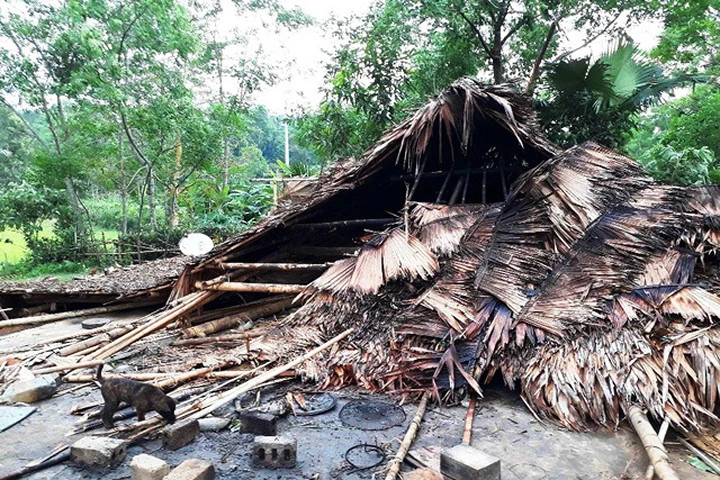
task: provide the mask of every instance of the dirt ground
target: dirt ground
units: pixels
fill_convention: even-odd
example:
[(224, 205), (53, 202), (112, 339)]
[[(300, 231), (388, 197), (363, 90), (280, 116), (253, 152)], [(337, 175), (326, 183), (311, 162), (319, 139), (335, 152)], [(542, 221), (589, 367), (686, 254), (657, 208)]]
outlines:
[[(387, 397), (346, 390), (337, 392), (338, 402), (336, 408), (322, 415), (307, 417), (286, 416), (278, 424), (278, 432), (296, 437), (298, 444), (298, 465), (292, 470), (254, 470), (250, 464), (252, 435), (229, 431), (202, 433), (193, 443), (176, 451), (165, 450), (160, 440), (148, 441), (129, 448), (126, 460), (115, 469), (108, 471), (91, 471), (66, 463), (26, 477), (32, 479), (130, 479), (130, 459), (140, 453), (147, 453), (165, 459), (172, 467), (191, 457), (213, 461), (220, 479), (362, 479), (381, 478), (382, 466), (373, 470), (355, 471), (344, 461), (344, 454), (352, 446), (363, 443), (377, 445), (385, 449), (389, 457), (395, 451), (415, 411), (415, 405), (403, 406), (407, 416), (402, 424), (385, 430), (369, 431), (347, 426), (340, 421), (338, 412), (349, 401), (358, 397), (393, 401)], [(503, 480), (546, 479), (644, 479), (647, 458), (634, 433), (625, 427), (615, 432), (576, 433), (536, 420), (519, 398), (517, 393), (494, 387), (487, 390), (485, 398), (479, 401), (473, 431), (472, 446), (501, 459)], [(87, 433), (69, 437), (65, 436), (79, 418), (68, 413), (73, 406), (101, 400), (97, 387), (91, 385), (35, 404), (39, 409), (20, 423), (0, 433), (0, 474), (16, 469), (35, 459), (43, 457), (59, 443), (71, 443)], [(413, 448), (452, 446), (460, 442), (466, 409), (460, 406), (449, 408), (429, 408)], [(79, 328), (79, 319), (44, 326), (0, 337), (0, 350), (21, 346), (25, 343)], [(686, 462), (689, 454), (669, 439), (668, 445), (675, 468), (681, 478), (704, 480), (718, 477), (697, 470)], [(130, 320), (130, 314), (112, 317), (117, 324)], [(215, 413), (227, 416), (236, 414), (232, 406)], [(281, 390), (263, 392), (262, 399), (280, 395)], [(65, 385), (61, 391), (76, 385)], [(103, 433), (101, 428), (91, 433)], [(412, 470), (406, 464), (404, 471)]]

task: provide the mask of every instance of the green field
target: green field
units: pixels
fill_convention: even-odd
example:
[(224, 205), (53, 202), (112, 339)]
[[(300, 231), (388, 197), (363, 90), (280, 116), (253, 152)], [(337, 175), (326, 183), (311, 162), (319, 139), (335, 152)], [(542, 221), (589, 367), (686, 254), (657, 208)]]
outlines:
[[(0, 232), (0, 263), (16, 264), (22, 261), (25, 256), (29, 252), (25, 240), (20, 232), (12, 229), (7, 229)], [(118, 238), (118, 231), (97, 229), (95, 233), (95, 237), (96, 241), (102, 241), (103, 237), (108, 242)], [(43, 222), (43, 229), (40, 233), (41, 237), (49, 238), (53, 236), (52, 225), (52, 221)]]

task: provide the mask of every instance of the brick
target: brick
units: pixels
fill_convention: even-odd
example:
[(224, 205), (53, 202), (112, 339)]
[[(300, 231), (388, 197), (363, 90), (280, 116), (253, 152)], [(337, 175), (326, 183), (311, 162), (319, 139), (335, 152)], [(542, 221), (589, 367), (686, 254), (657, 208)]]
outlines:
[(163, 480), (166, 475), (170, 472), (170, 466), (163, 460), (153, 456), (145, 454), (139, 454), (132, 458), (130, 467), (131, 469), (131, 480)]
[(217, 417), (206, 417), (198, 420), (199, 424), (199, 430), (202, 432), (216, 432), (222, 430), (228, 426), (231, 420), (227, 418)]
[(56, 374), (48, 374), (34, 378), (13, 383), (8, 387), (3, 396), (4, 399), (9, 402), (16, 402), (33, 403), (50, 397), (56, 392), (59, 384), (59, 376)]
[(97, 436), (86, 436), (74, 443), (71, 447), (71, 459), (75, 462), (82, 465), (90, 467), (106, 468), (116, 466), (125, 458), (127, 445), (123, 440)]
[(270, 414), (253, 411), (254, 412), (244, 412), (240, 414), (240, 431), (243, 433), (252, 433), (256, 435), (267, 436), (274, 436), (277, 432), (277, 417)]
[(423, 469), (418, 469), (403, 475), (403, 480), (443, 480), (443, 476), (438, 472), (429, 468), (421, 468)]
[(450, 478), (456, 480), (500, 480), (501, 476), (501, 471), (500, 460), (473, 447), (461, 444), (443, 451), (441, 455), (441, 473)]
[(253, 442), (252, 459), (253, 466), (257, 468), (295, 468), (297, 461), (297, 442), (295, 438), (284, 436), (256, 436)]
[(199, 433), (199, 422), (196, 420), (188, 420), (169, 425), (163, 429), (163, 446), (172, 450), (176, 450), (185, 446), (192, 442), (196, 438)]
[(213, 480), (215, 477), (215, 470), (213, 465), (209, 462), (196, 459), (190, 459), (183, 462), (166, 476), (164, 480)]

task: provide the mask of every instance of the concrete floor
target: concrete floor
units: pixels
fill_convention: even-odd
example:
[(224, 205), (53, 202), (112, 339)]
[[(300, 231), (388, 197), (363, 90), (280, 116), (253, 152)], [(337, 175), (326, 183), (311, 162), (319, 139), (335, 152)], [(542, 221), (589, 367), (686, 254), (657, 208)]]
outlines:
[[(501, 459), (503, 480), (555, 479), (559, 480), (644, 478), (647, 458), (634, 433), (625, 428), (617, 432), (575, 433), (536, 420), (514, 392), (491, 388), (479, 402), (473, 430), (473, 446)], [(66, 463), (26, 477), (32, 479), (100, 479), (109, 480), (130, 478), (129, 463), (135, 454), (148, 453), (161, 458), (174, 466), (189, 458), (199, 458), (213, 461), (220, 479), (379, 479), (381, 468), (353, 473), (343, 458), (345, 450), (361, 442), (382, 446), (391, 454), (396, 450), (415, 411), (415, 405), (404, 406), (407, 416), (403, 425), (380, 431), (366, 431), (345, 426), (339, 419), (338, 412), (348, 400), (366, 395), (346, 390), (338, 393), (339, 401), (335, 410), (315, 417), (286, 417), (278, 423), (278, 432), (296, 437), (298, 442), (298, 466), (290, 471), (254, 470), (250, 465), (251, 435), (230, 432), (204, 433), (193, 443), (176, 451), (165, 450), (158, 439), (129, 448), (127, 459), (113, 471), (88, 471)], [(19, 468), (30, 461), (44, 456), (60, 442), (71, 443), (83, 435), (64, 437), (78, 418), (68, 414), (72, 406), (97, 401), (100, 397), (97, 387), (91, 386), (37, 403), (38, 411), (20, 423), (0, 434), (0, 474)], [(466, 410), (461, 407), (429, 409), (413, 449), (452, 446), (460, 442)], [(0, 338), (0, 348), (58, 335), (79, 327), (75, 321), (41, 327)], [(704, 480), (718, 477), (697, 470), (685, 462), (688, 453), (670, 444), (670, 453), (679, 478)], [(124, 315), (120, 321), (127, 321), (130, 316)], [(264, 397), (272, 396), (274, 392), (267, 392)]]

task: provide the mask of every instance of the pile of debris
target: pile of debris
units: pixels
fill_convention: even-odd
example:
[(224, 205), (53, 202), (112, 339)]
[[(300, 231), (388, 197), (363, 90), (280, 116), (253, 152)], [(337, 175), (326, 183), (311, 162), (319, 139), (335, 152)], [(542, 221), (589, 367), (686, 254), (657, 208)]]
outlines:
[[(164, 382), (156, 367), (198, 344), (224, 342), (235, 346), (216, 364), (183, 374), (182, 379), (254, 377), (239, 386), (184, 406), (180, 415), (196, 419), (229, 400), (290, 370), (329, 389), (356, 383), (368, 389), (417, 398), (430, 392), (441, 402), (472, 391), (481, 396), (483, 384), (499, 373), (510, 388), (519, 388), (528, 407), (539, 415), (578, 431), (599, 425), (613, 428), (638, 405), (682, 432), (699, 432), (719, 425), (717, 398), (720, 374), (718, 248), (720, 244), (720, 190), (716, 187), (678, 188), (652, 182), (634, 160), (589, 142), (561, 153), (540, 135), (528, 100), (506, 87), (482, 85), (464, 78), (386, 135), (360, 159), (338, 162), (304, 195), (285, 202), (254, 228), (219, 245), (209, 256), (187, 267), (175, 282), (166, 306), (121, 332), (96, 331), (68, 346), (66, 337), (43, 348), (71, 352), (74, 364), (52, 357), (62, 370), (73, 370), (110, 360), (145, 338), (171, 337), (174, 342), (157, 354), (151, 376)], [(129, 436), (139, 438), (158, 425), (141, 421)], [(260, 318), (267, 319), (248, 331), (212, 336), (224, 330), (250, 327)], [(71, 373), (68, 379), (89, 382), (91, 375)], [(263, 371), (269, 361), (281, 365)]]

